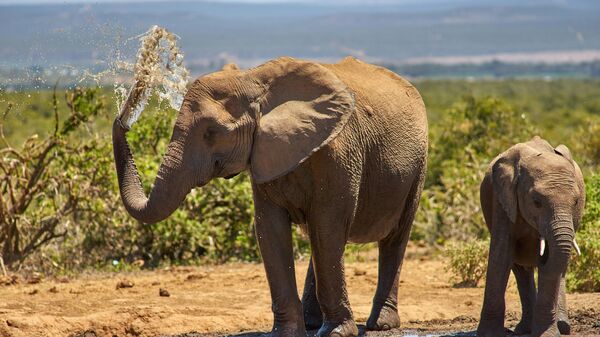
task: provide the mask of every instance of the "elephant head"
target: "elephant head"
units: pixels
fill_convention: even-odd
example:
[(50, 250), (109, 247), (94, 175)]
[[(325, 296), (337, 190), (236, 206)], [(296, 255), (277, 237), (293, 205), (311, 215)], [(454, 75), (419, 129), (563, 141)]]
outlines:
[(194, 82), (187, 92), (175, 123), (174, 130), (152, 189), (148, 197), (144, 194), (133, 158), (125, 137), (127, 130), (117, 117), (113, 125), (113, 147), (121, 197), (126, 209), (134, 218), (147, 223), (159, 222), (169, 216), (183, 201), (192, 188), (202, 186), (215, 177), (231, 177), (249, 168), (254, 183), (264, 183), (289, 173), (313, 153), (336, 137), (348, 120), (354, 110), (354, 99), (346, 87), (330, 70), (319, 64), (286, 58), (280, 58), (244, 72), (229, 64), (220, 71), (201, 77)]

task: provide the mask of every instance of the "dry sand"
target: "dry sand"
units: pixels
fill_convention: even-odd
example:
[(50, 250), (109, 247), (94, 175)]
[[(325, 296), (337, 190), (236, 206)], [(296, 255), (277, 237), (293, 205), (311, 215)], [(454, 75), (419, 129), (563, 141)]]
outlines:
[[(0, 336), (150, 336), (183, 334), (187, 336), (206, 335), (210, 336), (269, 331), (272, 323), (271, 301), (262, 264), (243, 264), (233, 263), (220, 266), (180, 267), (130, 273), (87, 275), (68, 280), (44, 280), (36, 285), (22, 281), (15, 285), (0, 286)], [(409, 256), (402, 272), (399, 299), (402, 330), (391, 331), (394, 335), (442, 333), (452, 331), (473, 331), (476, 327), (483, 297), (483, 287), (457, 289), (452, 287), (442, 258)], [(367, 262), (347, 262), (346, 270), (350, 299), (356, 321), (363, 325), (368, 316), (377, 280), (377, 262), (369, 257)], [(575, 333), (579, 335), (600, 335), (600, 293), (567, 295)], [(511, 276), (507, 297), (507, 326), (514, 327), (518, 320), (520, 308), (515, 284)], [(299, 289), (302, 288), (307, 261), (297, 262), (296, 271)], [(128, 280), (134, 286), (117, 289), (117, 283)], [(167, 290), (170, 296), (159, 296), (159, 288)]]

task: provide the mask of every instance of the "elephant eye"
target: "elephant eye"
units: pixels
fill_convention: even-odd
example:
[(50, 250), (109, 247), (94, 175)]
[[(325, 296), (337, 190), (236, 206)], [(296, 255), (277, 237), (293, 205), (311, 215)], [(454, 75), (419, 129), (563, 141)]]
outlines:
[(534, 205), (536, 208), (540, 208), (542, 207), (542, 203), (539, 200), (535, 199), (533, 201)]
[(214, 144), (214, 140), (216, 132), (217, 131), (212, 128), (208, 128), (204, 134), (203, 136), (205, 141), (210, 145)]

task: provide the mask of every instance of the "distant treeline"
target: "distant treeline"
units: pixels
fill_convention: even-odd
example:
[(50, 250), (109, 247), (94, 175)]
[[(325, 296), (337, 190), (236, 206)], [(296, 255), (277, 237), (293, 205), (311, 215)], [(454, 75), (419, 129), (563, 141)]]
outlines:
[(498, 78), (545, 77), (574, 77), (581, 78), (600, 77), (600, 60), (590, 62), (574, 63), (509, 63), (495, 60), (483, 63), (444, 64), (434, 63), (406, 64), (382, 64), (387, 68), (393, 71), (408, 77), (429, 78), (459, 78), (472, 77), (481, 78), (485, 77)]
[[(574, 63), (510, 63), (499, 61), (493, 61), (482, 63), (447, 64), (433, 63), (405, 64), (400, 63), (396, 64), (383, 62), (381, 65), (401, 75), (412, 78), (466, 78), (470, 77), (479, 78), (541, 78), (545, 77), (558, 78), (600, 78), (600, 60), (588, 62)], [(64, 67), (59, 71), (54, 68), (52, 72), (41, 66), (33, 66), (25, 69), (12, 68), (8, 69), (0, 69), (0, 90), (7, 91), (35, 90), (52, 89), (58, 82), (58, 88), (66, 88), (71, 89), (77, 86), (113, 85), (117, 79), (109, 77), (102, 78), (99, 84), (90, 74), (99, 73), (105, 69), (95, 66), (86, 72)], [(195, 76), (220, 70), (227, 61), (219, 60), (203, 66), (190, 66), (191, 73)], [(127, 76), (122, 74), (118, 76)]]

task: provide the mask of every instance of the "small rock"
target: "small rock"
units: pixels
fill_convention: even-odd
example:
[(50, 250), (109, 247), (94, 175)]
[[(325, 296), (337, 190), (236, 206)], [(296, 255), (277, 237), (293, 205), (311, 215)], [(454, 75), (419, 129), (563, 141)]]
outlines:
[(94, 330), (87, 330), (78, 334), (71, 335), (71, 337), (96, 337), (98, 336)]
[(160, 283), (159, 281), (158, 281), (154, 281), (150, 284), (154, 286), (161, 284)]
[(6, 322), (7, 326), (21, 329), (29, 327), (29, 324), (25, 322), (13, 319), (7, 319)]
[(69, 283), (70, 281), (68, 277), (64, 276), (59, 278), (56, 280), (60, 283)]
[(160, 288), (159, 291), (159, 295), (162, 297), (170, 297), (170, 293), (165, 289), (164, 288)]
[(187, 281), (193, 281), (202, 279), (208, 276), (204, 273), (195, 273), (193, 274), (189, 274), (186, 278)]
[(54, 286), (48, 290), (49, 292), (54, 293), (58, 293), (58, 290), (56, 286)]
[(41, 274), (35, 273), (26, 278), (26, 282), (29, 284), (37, 284), (41, 282), (42, 278)]
[(121, 280), (123, 281), (119, 281), (116, 286), (116, 289), (127, 288), (131, 288), (135, 285), (134, 284), (132, 281), (126, 280)]
[(143, 259), (139, 259), (134, 261), (133, 260), (132, 265), (142, 268), (140, 267), (143, 267), (145, 263), (145, 261)]
[(0, 285), (6, 286), (13, 285), (19, 283), (19, 279), (17, 275), (9, 275), (5, 276), (0, 276)]
[(29, 292), (27, 293), (30, 295), (34, 295), (38, 293), (38, 290), (36, 289), (34, 289)]
[(357, 276), (361, 276), (366, 275), (366, 270), (360, 269), (356, 268), (358, 269), (354, 269), (354, 275)]

